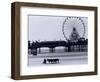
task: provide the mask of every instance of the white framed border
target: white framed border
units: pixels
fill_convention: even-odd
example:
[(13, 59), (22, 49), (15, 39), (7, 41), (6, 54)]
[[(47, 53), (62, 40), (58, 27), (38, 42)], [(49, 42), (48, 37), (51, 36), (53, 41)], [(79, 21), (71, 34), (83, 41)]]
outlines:
[[(95, 69), (94, 68), (94, 11), (90, 10), (85, 10), (69, 9), (64, 9), (48, 8), (43, 8), (33, 7), (35, 8), (31, 7), (21, 7), (20, 10), (20, 17), (21, 15), (20, 20), (21, 20), (20, 23), (20, 35), (21, 33), (20, 38), (20, 75), (34, 75), (49, 74), (65, 73), (69, 73), (84, 72), (92, 72), (93, 70), (93, 73)], [(28, 14), (43, 15), (49, 15), (64, 16), (77, 16), (88, 17), (88, 64), (82, 65), (67, 65), (55, 66), (51, 66), (47, 67), (49, 66), (44, 67), (40, 66), (42, 67), (38, 66), (40, 67), (28, 67), (27, 65), (28, 57), (27, 59), (28, 52), (27, 54), (28, 50), (27, 47), (28, 49), (27, 41), (28, 43), (28, 32), (27, 34), (28, 30), (27, 32), (28, 28), (28, 23), (27, 16)]]

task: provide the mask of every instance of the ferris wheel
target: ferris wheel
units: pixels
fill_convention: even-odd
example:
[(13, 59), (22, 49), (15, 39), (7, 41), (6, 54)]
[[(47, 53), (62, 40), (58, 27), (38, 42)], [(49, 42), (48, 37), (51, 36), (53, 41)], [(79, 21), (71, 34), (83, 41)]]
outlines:
[(63, 34), (65, 39), (68, 40), (70, 39), (70, 36), (74, 28), (75, 29), (76, 29), (78, 34), (80, 37), (84, 37), (85, 35), (85, 30), (86, 32), (85, 25), (85, 24), (83, 20), (82, 21), (82, 17), (77, 17), (70, 16), (66, 17), (66, 18), (63, 23), (62, 30)]

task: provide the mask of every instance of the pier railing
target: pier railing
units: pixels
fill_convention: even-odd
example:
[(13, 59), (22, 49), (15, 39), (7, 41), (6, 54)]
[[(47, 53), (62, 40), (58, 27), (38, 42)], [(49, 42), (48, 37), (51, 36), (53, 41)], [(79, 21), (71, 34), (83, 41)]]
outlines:
[(28, 43), (28, 50), (30, 54), (37, 55), (37, 50), (40, 54), (41, 52), (41, 48), (45, 48), (45, 47), (49, 48), (49, 53), (54, 53), (57, 46), (58, 47), (64, 47), (64, 51), (67, 52), (80, 52), (87, 51), (87, 46), (88, 48), (87, 44), (88, 46), (88, 40), (86, 39), (78, 39), (80, 40), (73, 41), (67, 40), (69, 41), (40, 41), (42, 42), (38, 41), (37, 41), (30, 43), (30, 40)]

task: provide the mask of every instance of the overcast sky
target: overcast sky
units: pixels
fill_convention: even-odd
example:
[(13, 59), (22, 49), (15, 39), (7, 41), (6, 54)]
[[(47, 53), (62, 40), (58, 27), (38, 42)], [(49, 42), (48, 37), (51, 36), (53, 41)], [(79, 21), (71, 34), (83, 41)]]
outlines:
[[(62, 16), (64, 17), (60, 16), (40, 16), (36, 15), (38, 16), (34, 15), (29, 15), (31, 16), (27, 16), (29, 17), (28, 20), (29, 24), (28, 25), (29, 30), (28, 28), (29, 32), (28, 30), (28, 37), (30, 41), (34, 41), (38, 40), (42, 41), (46, 41), (61, 40), (65, 40), (65, 39), (63, 35), (62, 29), (63, 23), (66, 18), (67, 17)], [(83, 16), (82, 20), (84, 21), (86, 29), (86, 33), (85, 36), (87, 39), (87, 21), (88, 21), (86, 17), (84, 18)], [(71, 25), (68, 26), (70, 27)], [(69, 29), (71, 28), (69, 28), (67, 28)]]

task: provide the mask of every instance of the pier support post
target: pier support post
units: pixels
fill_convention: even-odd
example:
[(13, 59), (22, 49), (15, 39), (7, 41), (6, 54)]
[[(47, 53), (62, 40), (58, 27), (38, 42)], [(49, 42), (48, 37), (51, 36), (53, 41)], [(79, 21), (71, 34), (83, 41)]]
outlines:
[(37, 56), (37, 48), (33, 48), (35, 49), (32, 49), (32, 54)]
[(51, 53), (55, 52), (55, 48), (49, 48), (49, 52)]
[(39, 48), (39, 53), (41, 53), (41, 48)]
[(66, 53), (68, 51), (68, 47), (65, 47), (64, 50)]

